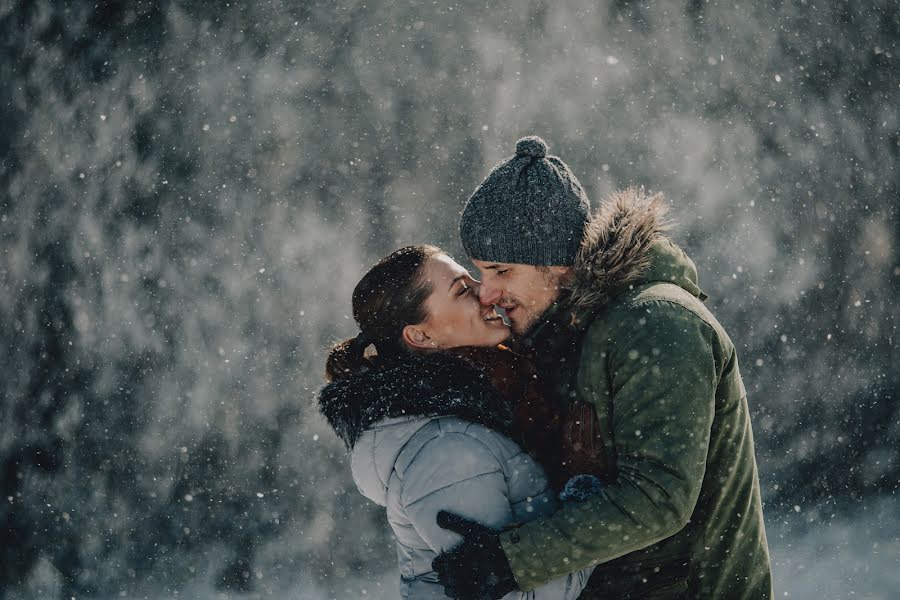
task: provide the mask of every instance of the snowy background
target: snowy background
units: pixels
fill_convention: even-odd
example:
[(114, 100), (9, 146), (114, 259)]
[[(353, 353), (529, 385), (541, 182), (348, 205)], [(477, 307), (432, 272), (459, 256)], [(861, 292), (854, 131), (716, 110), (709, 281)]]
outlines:
[(395, 596), (394, 553), (380, 509), (366, 504), (353, 487), (344, 450), (312, 407), (328, 343), (356, 332), (349, 316), (351, 289), (370, 263), (401, 244), (431, 241), (462, 257), (455, 227), (463, 201), (495, 162), (511, 154), (518, 136), (539, 133), (568, 162), (597, 206), (608, 192), (633, 182), (665, 193), (678, 224), (673, 235), (696, 260), (710, 305), (737, 344), (750, 397), (778, 598), (894, 598), (900, 582), (900, 405), (898, 401), (897, 307), (900, 174), (900, 13), (896, 0), (724, 2), (526, 1), (501, 9), (484, 3), (294, 2), (0, 0), (0, 520), (0, 598), (387, 598)]

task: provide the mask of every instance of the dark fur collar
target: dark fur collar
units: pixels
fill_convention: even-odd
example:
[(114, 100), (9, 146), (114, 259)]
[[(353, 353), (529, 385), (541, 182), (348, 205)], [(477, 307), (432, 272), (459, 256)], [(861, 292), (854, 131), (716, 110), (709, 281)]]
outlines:
[(602, 306), (619, 290), (638, 281), (649, 263), (649, 249), (654, 242), (662, 238), (667, 226), (664, 218), (666, 209), (661, 194), (647, 194), (644, 189), (631, 187), (614, 194), (604, 202), (588, 224), (582, 243), (574, 263), (574, 278), (568, 287), (571, 293), (570, 304), (576, 310), (585, 308)]
[(436, 353), (428, 356), (410, 356), (401, 362), (382, 368), (374, 368), (357, 373), (346, 379), (330, 383), (320, 390), (318, 397), (319, 411), (350, 450), (365, 430), (385, 418), (407, 416), (455, 416), (507, 433), (512, 419), (510, 405), (504, 402), (492, 385), (483, 368), (470, 360), (445, 353)]

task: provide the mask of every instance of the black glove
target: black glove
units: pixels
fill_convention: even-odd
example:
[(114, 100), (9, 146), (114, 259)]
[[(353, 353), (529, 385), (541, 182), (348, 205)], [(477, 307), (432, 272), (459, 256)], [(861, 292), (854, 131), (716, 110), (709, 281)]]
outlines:
[(462, 543), (450, 550), (441, 554), (433, 560), (432, 567), (437, 573), (446, 595), (451, 598), (462, 600), (498, 599), (518, 588), (513, 573), (503, 551), (497, 532), (479, 523), (446, 511), (440, 511), (437, 515), (437, 524), (441, 527), (459, 534), (463, 537)]

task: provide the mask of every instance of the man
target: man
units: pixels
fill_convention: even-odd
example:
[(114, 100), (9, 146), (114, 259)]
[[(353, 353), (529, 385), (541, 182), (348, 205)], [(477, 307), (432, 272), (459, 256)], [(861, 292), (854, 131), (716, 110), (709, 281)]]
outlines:
[(662, 198), (633, 189), (616, 194), (593, 217), (582, 186), (561, 159), (549, 155), (542, 139), (528, 136), (517, 143), (515, 156), (495, 167), (465, 205), (460, 226), (463, 245), (482, 276), (480, 299), (504, 308), (518, 337), (562, 401), (576, 398), (594, 406), (603, 446), (602, 486), (581, 503), (569, 503), (551, 517), (497, 533), (458, 515), (439, 513), (438, 523), (463, 535), (463, 542), (433, 562), (449, 597), (500, 597), (513, 589), (528, 590), (561, 575), (598, 564), (582, 598), (772, 598), (771, 576), (746, 394), (732, 341), (704, 305), (694, 263), (664, 235)]

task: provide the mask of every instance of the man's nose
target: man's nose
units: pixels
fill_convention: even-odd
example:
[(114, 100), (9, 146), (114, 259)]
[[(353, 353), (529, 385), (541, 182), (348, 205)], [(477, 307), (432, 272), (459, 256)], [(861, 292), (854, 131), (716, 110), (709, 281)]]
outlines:
[(481, 282), (478, 292), (480, 303), (486, 306), (497, 303), (502, 295), (500, 289)]

